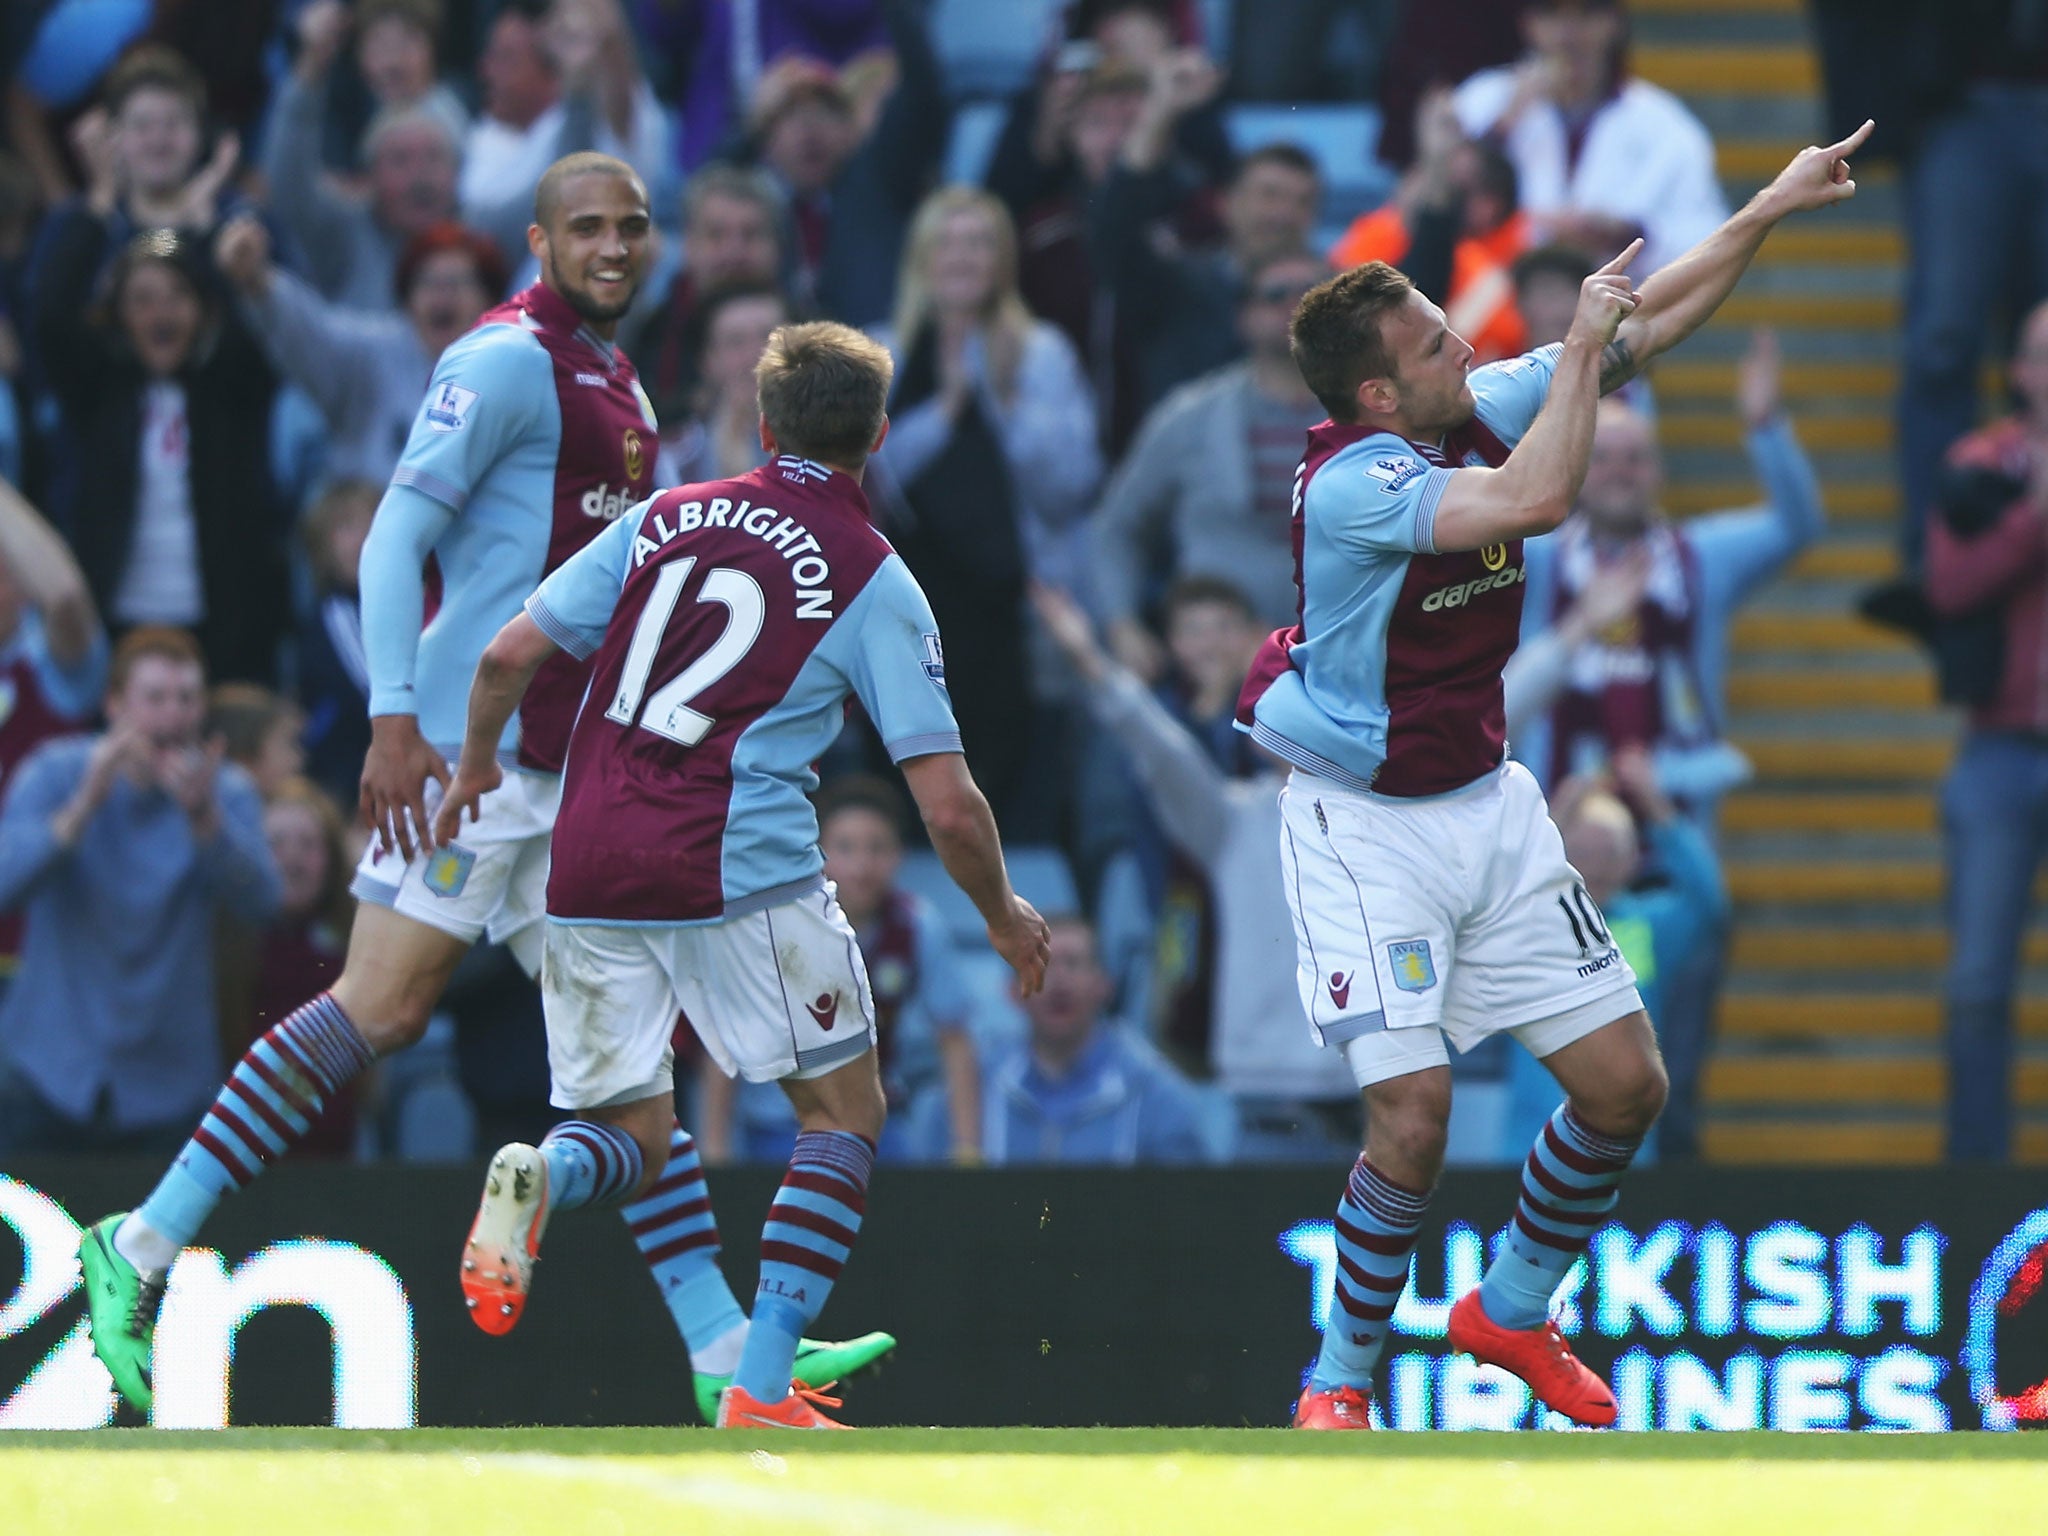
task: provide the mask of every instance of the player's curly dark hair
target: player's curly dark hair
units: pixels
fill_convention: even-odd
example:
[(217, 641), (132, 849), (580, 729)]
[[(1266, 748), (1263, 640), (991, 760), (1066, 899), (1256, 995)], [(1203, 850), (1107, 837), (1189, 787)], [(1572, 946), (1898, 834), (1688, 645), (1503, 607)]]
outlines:
[(1382, 338), (1383, 318), (1405, 305), (1414, 288), (1408, 277), (1386, 262), (1364, 264), (1321, 283), (1302, 298), (1290, 326), (1291, 352), (1304, 380), (1335, 422), (1356, 420), (1358, 388), (1368, 379), (1395, 377), (1395, 363)]

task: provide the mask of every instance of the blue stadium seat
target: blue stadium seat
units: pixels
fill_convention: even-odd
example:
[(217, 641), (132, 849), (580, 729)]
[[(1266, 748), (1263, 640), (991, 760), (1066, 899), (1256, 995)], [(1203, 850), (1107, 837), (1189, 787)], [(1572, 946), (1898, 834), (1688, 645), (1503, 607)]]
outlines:
[(1026, 85), (1049, 36), (1063, 0), (933, 0), (929, 14), (931, 37), (949, 88), (955, 97), (1008, 94)]
[(943, 179), (948, 184), (980, 185), (984, 181), (1003, 127), (1008, 104), (1000, 100), (984, 99), (960, 103), (954, 113), (944, 165)]
[(1156, 919), (1136, 856), (1127, 850), (1113, 856), (1106, 866), (1098, 887), (1095, 907), (1102, 962), (1116, 983), (1116, 1009), (1120, 1015), (1141, 1025), (1149, 1019), (1157, 934)]

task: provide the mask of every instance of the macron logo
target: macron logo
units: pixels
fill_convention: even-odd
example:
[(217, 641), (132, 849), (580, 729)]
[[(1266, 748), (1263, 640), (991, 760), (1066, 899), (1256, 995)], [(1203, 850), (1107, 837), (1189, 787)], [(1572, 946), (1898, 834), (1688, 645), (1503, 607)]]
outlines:
[(1340, 972), (1333, 972), (1327, 983), (1328, 990), (1336, 1007), (1340, 1010), (1347, 1008), (1351, 985), (1356, 973)]
[(807, 1010), (821, 1030), (828, 1032), (834, 1028), (839, 1001), (837, 992), (820, 995), (815, 1002), (806, 1004)]

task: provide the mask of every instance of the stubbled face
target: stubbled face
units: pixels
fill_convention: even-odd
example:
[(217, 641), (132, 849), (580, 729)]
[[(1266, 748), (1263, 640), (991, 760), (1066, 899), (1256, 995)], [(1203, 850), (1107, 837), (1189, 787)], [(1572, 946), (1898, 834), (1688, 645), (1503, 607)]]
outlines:
[(856, 146), (856, 127), (850, 114), (818, 97), (806, 97), (790, 105), (777, 116), (762, 145), (762, 158), (800, 197), (822, 193), (836, 177)]
[(929, 256), (928, 281), (933, 305), (939, 311), (981, 313), (993, 299), (1000, 278), (1001, 248), (999, 236), (988, 217), (978, 211), (963, 209), (948, 215), (939, 227)]
[(697, 292), (737, 282), (771, 282), (777, 277), (778, 251), (772, 212), (753, 200), (712, 194), (704, 197), (683, 232), (682, 243), (686, 267), (695, 280)]
[(895, 883), (903, 852), (895, 829), (885, 816), (865, 807), (849, 806), (838, 811), (821, 831), (820, 845), (825, 861), (824, 876), (836, 884), (839, 903), (852, 920), (863, 921), (878, 910)]
[(1033, 1042), (1054, 1055), (1065, 1055), (1078, 1049), (1097, 1026), (1111, 991), (1111, 982), (1097, 960), (1092, 930), (1079, 923), (1062, 923), (1051, 928), (1049, 956), (1042, 991), (1023, 1001)]
[(118, 321), (146, 372), (159, 379), (176, 373), (189, 360), (203, 323), (204, 313), (199, 297), (180, 271), (160, 261), (143, 261), (130, 270), (123, 283), (115, 305)]
[(1248, 265), (1264, 256), (1306, 245), (1315, 221), (1319, 191), (1315, 177), (1283, 164), (1262, 161), (1247, 168), (1225, 195), (1221, 214), (1232, 247)]
[(1142, 113), (1144, 98), (1142, 91), (1107, 91), (1089, 96), (1078, 104), (1069, 133), (1070, 146), (1088, 184), (1094, 185), (1105, 181)]
[(184, 185), (197, 167), (201, 146), (200, 119), (187, 99), (172, 90), (148, 87), (130, 93), (112, 122), (114, 158), (127, 182), (146, 196), (166, 196)]
[(1451, 430), (1471, 418), (1476, 406), (1468, 381), (1475, 354), (1471, 345), (1448, 328), (1443, 311), (1418, 291), (1410, 293), (1404, 306), (1382, 319), (1382, 339), (1395, 363), (1400, 413), (1411, 430), (1422, 436)]
[(585, 319), (602, 324), (615, 322), (629, 310), (642, 279), (648, 251), (651, 223), (645, 191), (636, 178), (600, 171), (574, 176), (562, 185), (559, 203), (542, 235), (541, 268), (548, 285), (563, 296)]
[(1329, 275), (1326, 267), (1310, 258), (1272, 263), (1257, 272), (1239, 310), (1239, 332), (1249, 352), (1256, 357), (1283, 362), (1290, 357), (1288, 326), (1304, 294)]
[(359, 35), (356, 61), (370, 92), (380, 105), (409, 104), (422, 98), (432, 89), (436, 72), (432, 40), (403, 18), (388, 14), (377, 19)]
[(751, 400), (754, 392), (754, 370), (773, 331), (788, 320), (787, 310), (779, 299), (767, 295), (730, 301), (720, 308), (707, 336), (702, 371), (705, 380), (718, 395), (742, 394)]
[(1233, 604), (1218, 602), (1184, 602), (1173, 608), (1167, 627), (1167, 645), (1177, 669), (1199, 694), (1223, 693), (1234, 697), (1244, 679), (1262, 637), (1254, 622)]
[(1587, 473), (1577, 503), (1597, 534), (1610, 538), (1631, 538), (1641, 533), (1653, 515), (1661, 493), (1662, 465), (1654, 428), (1642, 415), (1617, 400), (1606, 400), (1600, 406)]
[(559, 83), (542, 48), (538, 29), (530, 20), (510, 12), (501, 14), (489, 33), (486, 47), (478, 62), (478, 75), (484, 87), (484, 109), (487, 116), (523, 129), (551, 107), (559, 94)]
[(368, 166), (373, 215), (384, 229), (398, 236), (410, 236), (430, 224), (453, 217), (456, 211), (457, 156), (444, 130), (432, 122), (420, 121), (393, 128), (380, 139)]
[(311, 807), (291, 800), (270, 805), (264, 812), (263, 829), (282, 881), (284, 913), (291, 918), (303, 918), (313, 913), (320, 901), (329, 876), (329, 849), (320, 817)]
[(436, 359), (451, 342), (471, 329), (494, 297), (486, 292), (473, 259), (464, 251), (452, 250), (438, 252), (421, 263), (416, 271), (406, 308), (428, 356)]
[(138, 658), (131, 667), (122, 689), (109, 697), (105, 708), (110, 722), (116, 726), (133, 725), (158, 751), (195, 746), (199, 740), (206, 709), (203, 670), (196, 664), (165, 656), (149, 655)]

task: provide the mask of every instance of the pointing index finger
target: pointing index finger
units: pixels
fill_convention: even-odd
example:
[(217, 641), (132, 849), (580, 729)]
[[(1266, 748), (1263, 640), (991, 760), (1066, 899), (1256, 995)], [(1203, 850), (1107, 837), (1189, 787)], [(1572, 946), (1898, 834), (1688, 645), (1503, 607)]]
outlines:
[(1615, 275), (1623, 273), (1643, 247), (1645, 241), (1639, 235), (1628, 246), (1596, 272), (1594, 276)]
[(1874, 130), (1874, 119), (1866, 119), (1861, 126), (1845, 139), (1829, 147), (1828, 153), (1831, 159), (1838, 159), (1860, 148)]

